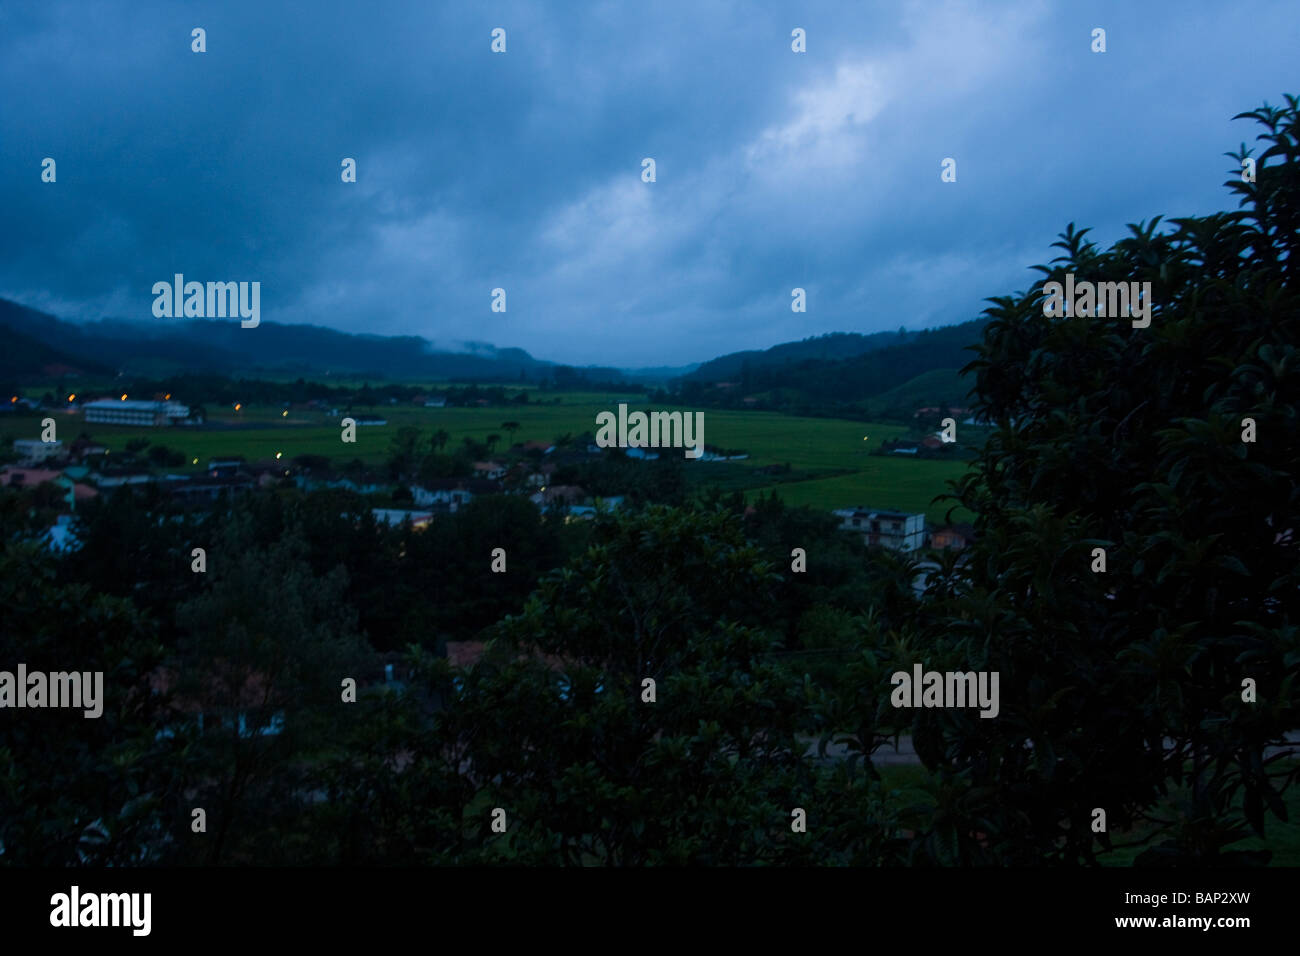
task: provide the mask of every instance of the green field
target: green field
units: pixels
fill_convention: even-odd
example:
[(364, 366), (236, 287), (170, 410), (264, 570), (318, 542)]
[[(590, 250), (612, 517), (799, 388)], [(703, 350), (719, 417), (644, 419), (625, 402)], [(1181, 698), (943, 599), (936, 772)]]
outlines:
[[(423, 442), (439, 428), (449, 433), (448, 450), (470, 437), (482, 441), (490, 434), (499, 435), (498, 456), (512, 443), (594, 432), (596, 415), (627, 401), (631, 410), (648, 407), (634, 396), (592, 392), (530, 392), (532, 404), (481, 408), (431, 408), (385, 405), (353, 408), (353, 412), (385, 416), (388, 425), (357, 427), (355, 444), (343, 444), (338, 420), (321, 413), (290, 411), (286, 417), (278, 407), (208, 408), (207, 427), (146, 428), (87, 424), (79, 413), (54, 412), (59, 437), (69, 442), (85, 431), (119, 455), (132, 438), (144, 438), (182, 453), (190, 464), (175, 471), (194, 471), (214, 457), (242, 456), (251, 462), (274, 458), (278, 451), (286, 461), (303, 454), (323, 455), (340, 463), (357, 458), (371, 465), (385, 461), (397, 428), (410, 425), (421, 430)], [(692, 483), (738, 488), (751, 496), (765, 489), (776, 489), (788, 503), (826, 509), (855, 505), (923, 511), (935, 522), (942, 521), (944, 508), (929, 504), (966, 467), (963, 463), (876, 457), (867, 454), (885, 440), (905, 434), (903, 426), (821, 418), (806, 418), (759, 411), (705, 410), (703, 439), (711, 445), (748, 452), (749, 458), (740, 462), (687, 462)], [(7, 444), (16, 438), (40, 436), (40, 415), (17, 415), (0, 420), (0, 432)], [(776, 477), (756, 474), (761, 466), (788, 463), (795, 471)], [(521, 426), (511, 437), (500, 426), (509, 420)]]
[[(925, 513), (932, 524), (947, 523), (946, 513), (952, 502), (931, 503), (932, 498), (949, 490), (946, 482), (960, 475), (966, 468), (965, 462), (955, 462), (876, 457), (859, 470), (848, 475), (771, 485), (767, 490), (775, 489), (787, 504), (827, 510), (860, 505)], [(953, 521), (969, 521), (970, 512), (960, 509), (953, 514)], [(756, 490), (748, 493), (752, 497), (760, 492)]]

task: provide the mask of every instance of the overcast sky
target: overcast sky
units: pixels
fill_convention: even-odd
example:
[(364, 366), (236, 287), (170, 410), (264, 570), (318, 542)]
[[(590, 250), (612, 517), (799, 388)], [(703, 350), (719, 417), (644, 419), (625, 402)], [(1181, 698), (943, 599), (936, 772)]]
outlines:
[[(525, 348), (541, 359), (628, 367), (684, 363), (828, 332), (932, 327), (977, 317), (986, 297), (1028, 288), (1066, 222), (1090, 225), (1107, 245), (1136, 220), (1236, 208), (1223, 183), (1234, 164), (1222, 154), (1257, 132), (1232, 115), (1296, 91), (1297, 7), (1291, 2), (878, 2), (412, 3), (132, 2), (0, 5), (0, 295), (71, 319), (152, 318), (152, 284), (180, 272), (197, 281), (260, 280), (262, 320), (313, 323), (355, 332), (420, 334), (442, 345), (469, 339)], [(791, 313), (791, 288), (807, 289), (807, 313)], [(357, 159), (357, 183), (340, 182), (342, 158)], [(57, 160), (57, 183), (41, 183), (42, 158)], [(192, 28), (205, 28), (207, 53), (191, 53)], [(506, 29), (506, 54), (490, 51), (492, 28)], [(957, 182), (940, 182), (943, 158), (957, 160)], [(641, 182), (642, 158), (656, 159), (657, 182)], [(489, 310), (494, 287), (506, 289), (507, 312)], [(1093, 27), (1106, 29), (1106, 53), (1091, 52)], [(806, 30), (807, 53), (791, 52), (793, 28)]]

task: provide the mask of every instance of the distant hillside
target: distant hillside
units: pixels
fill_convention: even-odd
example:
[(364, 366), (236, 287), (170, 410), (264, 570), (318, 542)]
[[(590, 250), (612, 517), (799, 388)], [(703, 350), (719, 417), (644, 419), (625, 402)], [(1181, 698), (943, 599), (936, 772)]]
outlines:
[[(757, 351), (739, 352), (719, 357), (695, 367), (625, 370), (603, 367), (574, 368), (536, 359), (524, 350), (474, 342), (463, 343), (465, 351), (439, 350), (422, 337), (353, 334), (313, 325), (282, 324), (264, 320), (254, 329), (243, 329), (237, 320), (188, 319), (163, 322), (135, 322), (117, 319), (75, 324), (0, 298), (0, 327), (7, 329), (7, 347), (0, 351), (0, 374), (9, 379), (47, 377), (60, 374), (117, 372), (154, 377), (183, 374), (256, 375), (263, 372), (307, 376), (328, 373), (381, 380), (462, 380), (549, 383), (570, 389), (597, 382), (610, 385), (662, 381), (677, 371), (681, 393), (703, 398), (714, 382), (734, 382), (738, 387), (718, 401), (740, 401), (745, 394), (774, 393), (782, 405), (794, 401), (820, 406), (852, 404), (880, 396), (930, 372), (960, 368), (974, 357), (964, 349), (982, 336), (981, 321), (920, 332), (834, 333)], [(930, 393), (941, 383), (938, 377), (917, 383), (917, 395), (926, 402), (942, 396)], [(941, 391), (951, 391), (948, 378)]]
[(967, 394), (974, 384), (971, 379), (960, 377), (958, 368), (942, 368), (922, 373), (902, 384), (868, 399), (867, 407), (884, 415), (925, 406), (966, 406), (970, 400)]
[(913, 341), (920, 333), (901, 330), (894, 332), (885, 332), (869, 334), (849, 333), (831, 333), (794, 342), (780, 344), (763, 351), (754, 350), (731, 353), (706, 362), (682, 378), (703, 382), (729, 381), (738, 379), (746, 367), (751, 369), (792, 364), (807, 360), (824, 360), (828, 361), (849, 359), (872, 351)]
[[(0, 299), (0, 324), (5, 325), (3, 344), (0, 348), (0, 379), (17, 384), (44, 378), (92, 374), (101, 375), (108, 371), (106, 366), (83, 354), (75, 354), (63, 347), (64, 343), (56, 339), (54, 344), (31, 333), (48, 322), (58, 322), (51, 316)], [(13, 322), (5, 321), (12, 316)]]
[[(6, 355), (6, 367), (28, 371), (52, 361), (84, 367), (121, 369), (136, 374), (171, 372), (254, 373), (260, 371), (290, 371), (371, 374), (378, 378), (467, 379), (516, 381), (523, 377), (532, 382), (551, 378), (555, 364), (535, 359), (522, 349), (500, 349), (474, 342), (472, 352), (435, 351), (422, 337), (357, 335), (309, 325), (287, 325), (263, 320), (256, 329), (243, 329), (236, 320), (182, 320), (165, 324), (108, 319), (79, 325), (0, 299), (0, 322), (15, 340), (46, 347), (37, 354), (28, 343), (19, 355), (16, 348)], [(598, 376), (615, 380), (621, 377), (614, 370), (601, 369)]]
[[(908, 334), (885, 333), (892, 342), (843, 360), (807, 358), (770, 364), (744, 360), (732, 380), (736, 387), (714, 387), (712, 378), (704, 378), (705, 367), (679, 381), (682, 397), (722, 405), (744, 404), (745, 397), (767, 393), (776, 396), (773, 406), (804, 413), (817, 407), (822, 413), (849, 412), (898, 388), (913, 387), (924, 402), (938, 398), (929, 390), (942, 384), (944, 392), (953, 392), (952, 370), (961, 368), (976, 357), (968, 347), (981, 340), (985, 319)], [(859, 347), (869, 338), (877, 345), (883, 342), (880, 337), (859, 337), (851, 347)], [(921, 375), (947, 370), (946, 374), (915, 382)], [(957, 397), (964, 394), (967, 388), (955, 387)], [(791, 343), (803, 347), (809, 343)]]

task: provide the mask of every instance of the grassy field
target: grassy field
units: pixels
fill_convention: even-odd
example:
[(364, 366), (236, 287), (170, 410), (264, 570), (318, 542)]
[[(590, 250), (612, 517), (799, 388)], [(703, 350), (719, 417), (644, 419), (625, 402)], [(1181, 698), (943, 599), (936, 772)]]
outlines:
[[(384, 416), (387, 425), (357, 427), (355, 444), (343, 444), (338, 420), (317, 412), (284, 411), (279, 407), (207, 408), (207, 427), (144, 428), (87, 424), (79, 412), (53, 412), (59, 437), (69, 442), (84, 431), (119, 455), (130, 440), (143, 437), (184, 454), (188, 465), (174, 471), (197, 471), (213, 457), (241, 456), (251, 461), (309, 454), (322, 455), (340, 463), (356, 458), (373, 465), (386, 460), (393, 436), (403, 425), (421, 429), (423, 442), (439, 428), (449, 434), (448, 448), (455, 448), (467, 436), (483, 442), (489, 434), (499, 435), (498, 455), (512, 443), (594, 432), (596, 415), (628, 401), (630, 411), (648, 406), (630, 396), (597, 392), (531, 392), (528, 405), (475, 408), (431, 408), (383, 405), (352, 410)], [(874, 457), (867, 452), (906, 431), (902, 426), (749, 411), (705, 410), (703, 439), (713, 446), (746, 451), (750, 457), (742, 462), (687, 462), (692, 483), (741, 489), (751, 496), (765, 489), (776, 489), (788, 503), (828, 509), (856, 504), (927, 512), (933, 522), (942, 520), (944, 508), (929, 504), (965, 466), (961, 463)], [(40, 415), (15, 415), (0, 419), (0, 432), (7, 444), (16, 438), (40, 436)], [(780, 476), (758, 475), (761, 466), (789, 463), (794, 472)], [(509, 420), (521, 426), (511, 437), (500, 426)]]
[[(776, 490), (787, 504), (798, 506), (802, 505), (825, 510), (862, 505), (926, 513), (930, 523), (946, 523), (946, 511), (953, 506), (951, 502), (930, 503), (932, 498), (948, 490), (947, 481), (960, 475), (966, 468), (965, 463), (928, 460), (910, 460), (876, 456), (852, 474), (771, 485), (765, 490)], [(970, 520), (971, 514), (962, 508), (953, 513), (953, 521)], [(754, 490), (747, 495), (756, 495), (760, 491)]]

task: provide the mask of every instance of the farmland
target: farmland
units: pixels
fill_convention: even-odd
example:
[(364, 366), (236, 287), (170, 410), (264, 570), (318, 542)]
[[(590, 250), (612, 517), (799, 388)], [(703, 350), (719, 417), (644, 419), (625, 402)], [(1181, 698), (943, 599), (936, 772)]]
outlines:
[[(340, 464), (355, 459), (377, 466), (387, 458), (393, 436), (403, 425), (420, 429), (423, 443), (437, 430), (448, 432), (448, 449), (470, 437), (482, 442), (489, 434), (499, 435), (498, 456), (510, 443), (594, 432), (596, 414), (628, 401), (630, 409), (649, 407), (633, 396), (595, 392), (530, 392), (530, 404), (483, 407), (428, 408), (405, 405), (354, 407), (351, 414), (370, 413), (385, 417), (387, 425), (357, 427), (354, 445), (341, 442), (339, 416), (273, 407), (207, 408), (208, 424), (202, 427), (145, 428), (85, 423), (79, 411), (52, 412), (60, 438), (68, 441), (85, 432), (119, 455), (131, 439), (145, 438), (184, 454), (187, 463), (176, 472), (198, 471), (212, 457), (241, 456), (252, 461), (309, 454), (325, 456)], [(901, 425), (800, 417), (759, 411), (711, 410), (704, 412), (704, 441), (715, 447), (743, 450), (750, 458), (737, 462), (686, 462), (690, 483), (743, 491), (749, 497), (774, 489), (790, 504), (826, 509), (859, 504), (926, 512), (932, 522), (942, 522), (945, 507), (930, 504), (965, 467), (963, 462), (906, 459), (868, 455), (884, 441), (906, 433)], [(39, 437), (42, 414), (5, 415), (0, 424), (6, 448), (16, 438)], [(764, 466), (789, 464), (791, 471), (781, 475), (759, 474)], [(500, 427), (508, 420), (520, 424), (512, 436)]]

